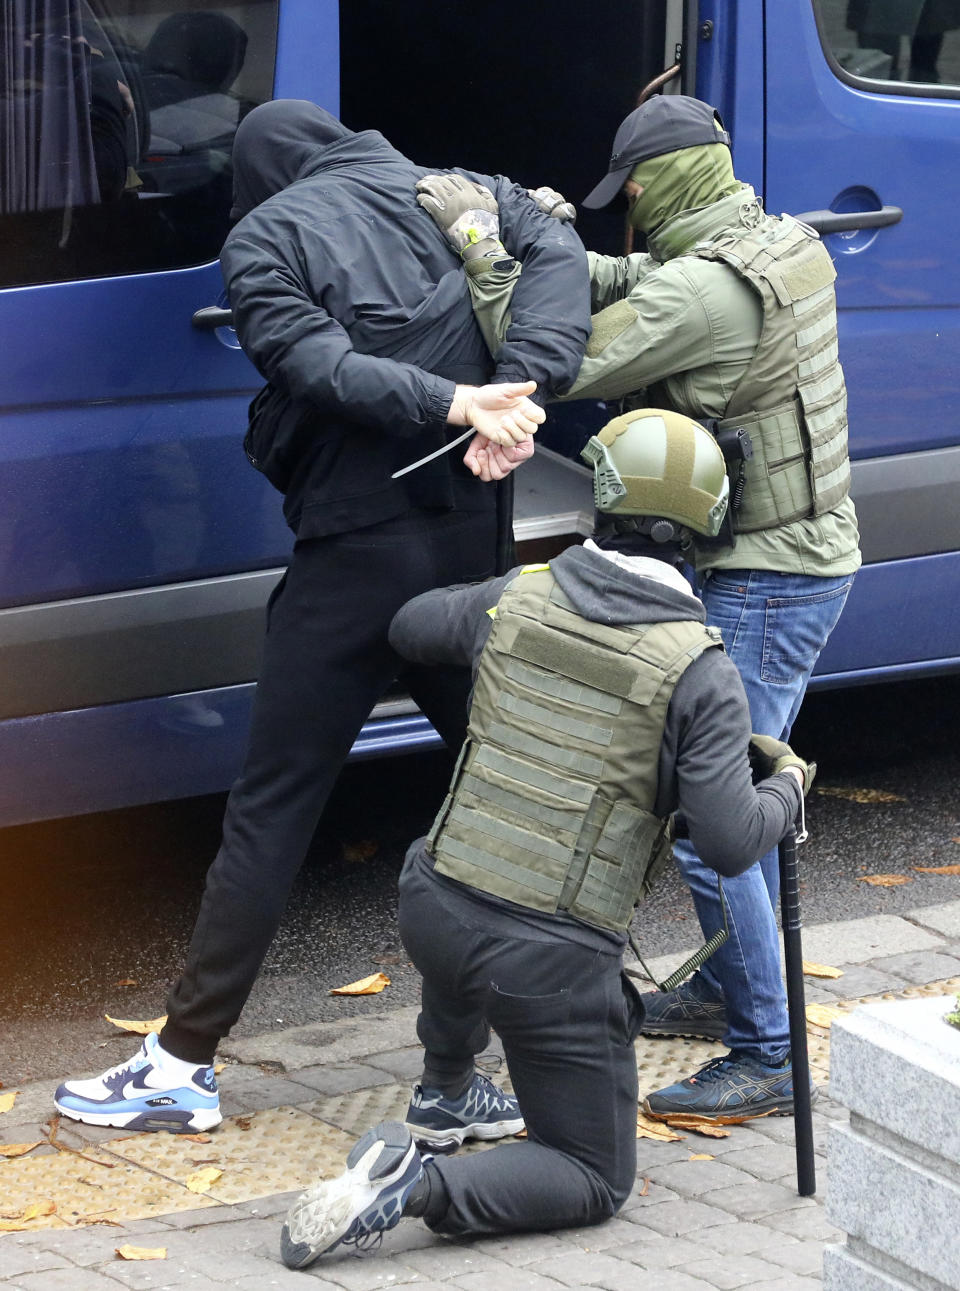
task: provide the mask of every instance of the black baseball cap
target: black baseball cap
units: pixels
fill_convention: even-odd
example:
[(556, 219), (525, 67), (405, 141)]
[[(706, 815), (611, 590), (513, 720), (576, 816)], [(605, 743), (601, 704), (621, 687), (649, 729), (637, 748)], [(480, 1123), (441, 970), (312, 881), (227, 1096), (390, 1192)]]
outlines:
[(719, 115), (712, 106), (694, 98), (680, 95), (656, 95), (629, 114), (617, 129), (607, 175), (581, 203), (586, 208), (601, 208), (607, 205), (621, 190), (632, 169), (642, 161), (671, 152), (703, 144), (724, 144), (730, 147), (730, 138)]

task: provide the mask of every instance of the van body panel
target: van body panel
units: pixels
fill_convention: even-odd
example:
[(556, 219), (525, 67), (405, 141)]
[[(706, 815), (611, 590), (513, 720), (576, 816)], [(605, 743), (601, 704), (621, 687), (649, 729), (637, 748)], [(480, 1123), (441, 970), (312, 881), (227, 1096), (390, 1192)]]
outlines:
[[(561, 8), (536, 40), (542, 60), (570, 82), (561, 104), (532, 84), (501, 95), (497, 68), (477, 68), (466, 109), (435, 114), (435, 66), (462, 57), (462, 23), (431, 0), (410, 0), (402, 9), (373, 0), (209, 0), (244, 21), (251, 38), (238, 95), (311, 98), (359, 129), (376, 127), (419, 161), (509, 173), (525, 185), (554, 184), (578, 202), (602, 173), (612, 132), (650, 79), (673, 60), (676, 39), (697, 37), (673, 86), (717, 104), (734, 139), (737, 174), (755, 186), (772, 212), (902, 208), (899, 224), (825, 238), (838, 270), (840, 350), (849, 388), (853, 480), (866, 562), (811, 683), (816, 689), (960, 668), (960, 430), (957, 415), (960, 274), (950, 238), (960, 204), (960, 89), (913, 94), (907, 85), (876, 86), (838, 68), (844, 0), (809, 0), (647, 0), (637, 7), (601, 0), (589, 11)], [(248, 401), (261, 382), (228, 326), (204, 331), (191, 323), (196, 310), (226, 304), (219, 265), (208, 256), (169, 268), (67, 273), (62, 255), (53, 279), (5, 277), (0, 297), (5, 383), (0, 425), (0, 758), (9, 772), (0, 784), (0, 825), (225, 790), (238, 772), (248, 727), (266, 602), (292, 547), (278, 496), (247, 462), (240, 448)], [(581, 402), (551, 413), (536, 458), (517, 475), (516, 534), (532, 560), (589, 533), (593, 515), (590, 475), (571, 459), (608, 414), (601, 406)], [(406, 699), (390, 695), (367, 723), (351, 756), (375, 756), (437, 745), (439, 737)], [(153, 201), (160, 214), (201, 165), (150, 136), (143, 179), (161, 190), (138, 197), (138, 232)], [(623, 244), (622, 213), (581, 211), (578, 225), (588, 246), (618, 254)], [(147, 40), (165, 0), (116, 0), (132, 38)], [(515, 6), (490, 0), (488, 22), (515, 29)], [(136, 231), (125, 254), (138, 255)]]

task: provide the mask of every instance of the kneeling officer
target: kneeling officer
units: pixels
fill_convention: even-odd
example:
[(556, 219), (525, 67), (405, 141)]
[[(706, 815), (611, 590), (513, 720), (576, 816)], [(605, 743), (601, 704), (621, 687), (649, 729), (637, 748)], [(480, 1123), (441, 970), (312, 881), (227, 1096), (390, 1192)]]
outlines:
[[(582, 455), (593, 465), (598, 521), (594, 537), (544, 565), (521, 568), (486, 583), (430, 591), (409, 601), (394, 618), (389, 636), (396, 650), (416, 663), (472, 663), (475, 679), (468, 735), (444, 805), (428, 837), (411, 845), (400, 880), (399, 926), (404, 946), (424, 979), (418, 1029), (426, 1062), (405, 1123), (384, 1121), (358, 1140), (339, 1179), (315, 1183), (293, 1206), (282, 1231), (282, 1257), (290, 1267), (304, 1267), (339, 1246), (355, 1244), (394, 1226), (402, 1215), (420, 1216), (435, 1232), (461, 1236), (595, 1224), (614, 1215), (631, 1193), (636, 1174), (637, 1071), (632, 1043), (642, 1023), (642, 1000), (622, 971), (622, 955), (633, 910), (670, 854), (670, 813), (682, 809), (699, 855), (722, 876), (739, 873), (777, 842), (799, 810), (807, 767), (783, 744), (764, 763), (775, 772), (754, 787), (748, 757), (750, 722), (742, 682), (679, 568), (691, 534), (717, 535), (727, 509), (728, 485), (722, 453), (708, 431), (680, 414), (647, 409), (617, 418), (590, 440)], [(501, 1137), (518, 1108), (475, 1072), (474, 1058), (488, 1043), (491, 1024), (501, 1039), (528, 1138), (478, 1155), (421, 1160), (415, 1139), (437, 1147), (461, 1142), (465, 1119), (474, 1137)], [(450, 1133), (437, 1133), (446, 1111)]]

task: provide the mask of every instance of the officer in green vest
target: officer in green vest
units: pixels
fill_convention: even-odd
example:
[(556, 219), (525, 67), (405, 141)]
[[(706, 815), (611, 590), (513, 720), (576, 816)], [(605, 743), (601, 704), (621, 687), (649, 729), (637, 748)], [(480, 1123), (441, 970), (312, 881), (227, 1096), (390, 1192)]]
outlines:
[[(692, 553), (708, 622), (718, 627), (746, 688), (754, 731), (787, 740), (818, 656), (837, 622), (860, 561), (856, 517), (849, 491), (846, 392), (838, 357), (834, 265), (816, 233), (788, 216), (768, 216), (754, 190), (734, 177), (728, 135), (714, 109), (695, 98), (656, 95), (630, 114), (617, 131), (607, 173), (584, 203), (601, 208), (625, 192), (631, 226), (646, 237), (647, 252), (618, 258), (589, 253), (593, 331), (576, 381), (565, 399), (638, 400), (714, 422), (733, 479), (732, 525), (725, 544), (697, 542)], [(648, 997), (644, 1034), (722, 1038), (731, 1052), (694, 1076), (646, 1097), (646, 1111), (659, 1117), (682, 1111), (726, 1121), (793, 1112), (788, 1023), (776, 921), (779, 874), (775, 851), (724, 887), (732, 936), (698, 973), (673, 993)], [(450, 176), (420, 181), (420, 203), (447, 232), (477, 225), (456, 204), (484, 207), (489, 235), (489, 203), (482, 193), (451, 189)], [(719, 926), (721, 908), (716, 876), (689, 843), (678, 843), (675, 855), (692, 893), (704, 934)], [(509, 310), (509, 283), (475, 267), (469, 283), (483, 331), (494, 351)], [(542, 208), (569, 220), (571, 207), (549, 188), (533, 195)]]
[[(716, 874), (736, 875), (779, 839), (801, 805), (809, 768), (783, 743), (752, 739), (742, 682), (680, 569), (692, 535), (717, 536), (730, 498), (724, 460), (714, 438), (693, 420), (650, 409), (619, 416), (590, 441), (583, 455), (594, 467), (598, 525), (593, 539), (565, 551), (549, 564), (514, 569), (499, 579), (433, 591), (409, 601), (394, 618), (389, 639), (402, 656), (422, 664), (472, 664), (475, 679), (468, 734), (445, 802), (429, 835), (410, 846), (400, 881), (399, 926), (404, 946), (424, 978), (418, 1034), (425, 1047), (424, 1071), (403, 1122), (382, 1122), (357, 1141), (341, 1178), (316, 1183), (295, 1203), (284, 1225), (280, 1252), (289, 1267), (303, 1267), (341, 1246), (363, 1244), (410, 1214), (440, 1234), (468, 1235), (582, 1226), (612, 1217), (635, 1185), (637, 1076), (633, 1041), (643, 1021), (643, 999), (622, 971), (622, 955), (635, 906), (669, 857), (671, 812), (682, 810), (699, 853)], [(503, 1096), (492, 1086), (480, 1105), (454, 1110), (478, 1086), (474, 1062), (493, 1026), (502, 1042), (528, 1139), (464, 1157), (421, 1157), (416, 1141), (440, 1154), (459, 1145), (475, 1118), (487, 1138), (502, 1135), (485, 1102)], [(754, 786), (748, 749), (762, 779)]]

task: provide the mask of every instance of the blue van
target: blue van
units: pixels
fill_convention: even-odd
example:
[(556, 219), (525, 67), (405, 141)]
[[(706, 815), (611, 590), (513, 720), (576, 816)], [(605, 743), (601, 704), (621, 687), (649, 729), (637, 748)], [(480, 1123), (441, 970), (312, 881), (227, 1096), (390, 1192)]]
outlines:
[[(278, 498), (241, 452), (247, 404), (260, 383), (231, 330), (216, 255), (229, 226), (231, 138), (245, 111), (271, 97), (312, 98), (358, 129), (376, 127), (420, 163), (504, 172), (531, 186), (549, 183), (576, 200), (591, 188), (618, 123), (653, 79), (716, 103), (733, 135), (737, 173), (764, 194), (768, 210), (795, 212), (822, 230), (838, 268), (842, 360), (848, 377), (854, 479), (866, 564), (812, 685), (844, 685), (960, 666), (960, 435), (956, 412), (959, 271), (951, 235), (960, 201), (960, 0), (592, 0), (488, 1), (481, 10), (426, 0), (5, 0), (0, 26), (0, 333), (4, 375), (0, 415), (0, 826), (226, 789), (239, 768), (258, 663), (263, 607), (291, 549)], [(527, 555), (548, 553), (590, 531), (589, 475), (570, 458), (606, 415), (601, 407), (581, 403), (550, 417), (534, 462), (517, 474), (517, 535)], [(427, 746), (437, 738), (407, 698), (388, 694), (363, 730), (355, 757)], [(616, 214), (583, 211), (577, 226), (589, 248), (619, 252), (624, 230)]]

